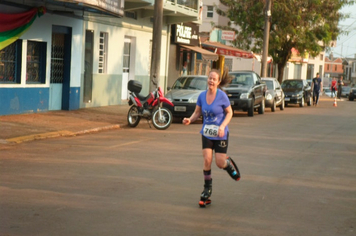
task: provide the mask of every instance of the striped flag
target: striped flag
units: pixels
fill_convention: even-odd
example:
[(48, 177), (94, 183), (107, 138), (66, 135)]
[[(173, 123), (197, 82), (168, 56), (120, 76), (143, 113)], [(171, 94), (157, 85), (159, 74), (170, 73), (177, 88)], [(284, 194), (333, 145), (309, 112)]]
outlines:
[(1, 50), (16, 41), (20, 36), (26, 32), (35, 20), (37, 16), (39, 17), (45, 14), (46, 10), (43, 6), (38, 8), (34, 8), (26, 12), (13, 14), (8, 14), (0, 13), (0, 50)]

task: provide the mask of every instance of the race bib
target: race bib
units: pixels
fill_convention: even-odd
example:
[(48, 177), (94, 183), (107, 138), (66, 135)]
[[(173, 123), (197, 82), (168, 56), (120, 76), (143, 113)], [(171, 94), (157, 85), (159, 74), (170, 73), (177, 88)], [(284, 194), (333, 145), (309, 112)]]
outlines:
[(204, 129), (204, 136), (209, 137), (217, 137), (218, 135), (219, 126), (213, 125), (205, 125), (203, 131)]

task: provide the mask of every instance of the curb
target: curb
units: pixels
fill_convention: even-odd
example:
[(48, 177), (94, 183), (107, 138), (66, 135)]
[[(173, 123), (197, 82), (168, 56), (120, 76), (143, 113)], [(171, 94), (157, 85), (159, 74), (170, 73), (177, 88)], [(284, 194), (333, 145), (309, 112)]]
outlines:
[(27, 142), (29, 141), (46, 139), (50, 138), (63, 137), (68, 137), (86, 134), (102, 131), (106, 130), (117, 129), (118, 129), (122, 126), (118, 124), (115, 125), (112, 125), (101, 127), (90, 129), (74, 132), (66, 130), (51, 132), (44, 133), (31, 135), (22, 136), (13, 138), (7, 139), (6, 138), (4, 143), (14, 143), (18, 144), (23, 142)]

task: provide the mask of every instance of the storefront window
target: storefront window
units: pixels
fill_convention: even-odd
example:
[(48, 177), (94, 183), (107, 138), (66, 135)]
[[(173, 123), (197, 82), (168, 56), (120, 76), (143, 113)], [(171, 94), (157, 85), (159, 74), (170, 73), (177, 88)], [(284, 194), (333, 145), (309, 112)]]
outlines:
[(8, 83), (20, 83), (21, 81), (21, 58), (22, 44), (22, 40), (18, 40), (1, 50), (0, 51), (0, 82), (1, 84)]
[(26, 79), (26, 83), (45, 83), (45, 79), (46, 57), (46, 43), (44, 42), (28, 41), (27, 46), (27, 60)]

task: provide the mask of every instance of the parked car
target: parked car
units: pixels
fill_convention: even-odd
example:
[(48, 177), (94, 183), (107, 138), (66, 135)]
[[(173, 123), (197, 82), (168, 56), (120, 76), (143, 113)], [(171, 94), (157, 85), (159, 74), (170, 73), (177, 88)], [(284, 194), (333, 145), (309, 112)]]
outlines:
[(354, 100), (356, 97), (356, 86), (352, 87), (351, 86), (348, 98), (350, 101), (354, 101)]
[(235, 71), (229, 73), (232, 79), (230, 85), (224, 88), (229, 98), (233, 111), (240, 110), (247, 111), (248, 116), (253, 116), (256, 108), (259, 114), (263, 114), (265, 110), (265, 94), (267, 90), (267, 86), (255, 72), (251, 71)]
[[(332, 93), (331, 89), (328, 87), (323, 87), (323, 94), (329, 97), (333, 97), (334, 95)], [(337, 93), (338, 92), (335, 92), (335, 96)]]
[(285, 96), (280, 84), (276, 78), (268, 77), (264, 78), (261, 78), (265, 83), (267, 85), (267, 89), (265, 99), (265, 105), (266, 107), (270, 107), (272, 112), (275, 112), (276, 108), (276, 107), (280, 107), (280, 110), (284, 110), (284, 104), (285, 106), (284, 98)]
[(345, 97), (348, 98), (350, 91), (351, 88), (348, 86), (343, 86), (342, 88), (341, 97)]
[(201, 75), (188, 75), (186, 76), (181, 76), (176, 80), (171, 88), (168, 88), (168, 91), (165, 96), (168, 99), (174, 104), (174, 107), (166, 107), (171, 110), (173, 117), (183, 118), (184, 117), (190, 117), (193, 113), (195, 109), (198, 97), (201, 92), (207, 89), (207, 76)]
[(287, 106), (290, 104), (298, 104), (301, 106), (299, 107), (304, 107), (305, 103), (306, 102), (308, 106), (311, 106), (312, 102), (312, 93), (311, 88), (306, 80), (298, 79), (290, 79), (288, 80), (284, 80), (281, 85), (285, 95), (285, 106)]

